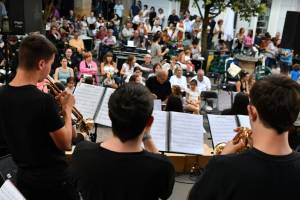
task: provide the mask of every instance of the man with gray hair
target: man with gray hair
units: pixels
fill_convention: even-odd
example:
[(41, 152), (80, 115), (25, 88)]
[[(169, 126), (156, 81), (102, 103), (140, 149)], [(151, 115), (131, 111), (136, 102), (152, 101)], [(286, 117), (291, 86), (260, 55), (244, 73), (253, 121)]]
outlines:
[(162, 99), (160, 100), (165, 101), (172, 92), (171, 89), (171, 85), (168, 79), (168, 72), (165, 70), (159, 70), (156, 72), (156, 76), (153, 76), (149, 78), (146, 82), (146, 86), (157, 99)]
[(210, 91), (211, 89), (211, 83), (210, 79), (206, 76), (204, 75), (204, 71), (201, 69), (200, 68), (197, 72), (197, 76), (191, 79), (197, 80), (197, 84), (199, 92), (201, 93), (203, 91)]
[(116, 42), (116, 38), (117, 37), (113, 36), (113, 31), (112, 29), (108, 29), (108, 34), (103, 40), (103, 44), (105, 44), (107, 46), (112, 46), (116, 45), (117, 41)]

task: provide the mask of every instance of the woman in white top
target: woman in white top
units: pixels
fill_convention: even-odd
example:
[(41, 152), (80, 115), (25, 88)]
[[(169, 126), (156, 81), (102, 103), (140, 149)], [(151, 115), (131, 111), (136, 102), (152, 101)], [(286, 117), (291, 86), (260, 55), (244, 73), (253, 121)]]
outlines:
[(175, 75), (171, 76), (170, 80), (171, 86), (175, 85), (180, 86), (180, 88), (182, 92), (186, 91), (187, 87), (187, 81), (186, 77), (182, 75), (183, 73), (182, 68), (178, 66), (178, 67), (175, 68)]
[(195, 114), (199, 114), (200, 110), (201, 101), (200, 97), (200, 93), (198, 89), (197, 88), (197, 80), (194, 80), (194, 79), (190, 81), (190, 89), (187, 89), (186, 94), (186, 104), (185, 108), (186, 110), (194, 113)]
[(223, 40), (224, 38), (224, 30), (223, 21), (224, 20), (220, 19), (215, 26), (213, 32), (213, 37), (212, 42), (213, 40), (214, 45), (217, 45), (219, 40)]
[(110, 52), (109, 52), (104, 56), (103, 61), (100, 65), (100, 73), (104, 78), (104, 80), (109, 77), (112, 79), (116, 80), (117, 84), (121, 83), (120, 82), (120, 78), (117, 77), (118, 70), (116, 66), (116, 64), (113, 60), (113, 54)]
[(125, 82), (129, 82), (129, 80), (131, 76), (134, 72), (134, 68), (136, 67), (140, 67), (142, 70), (142, 68), (144, 69), (145, 68), (141, 66), (137, 63), (136, 62), (136, 57), (132, 55), (129, 55), (127, 60), (122, 66), (120, 73), (123, 78), (124, 81), (125, 79)]

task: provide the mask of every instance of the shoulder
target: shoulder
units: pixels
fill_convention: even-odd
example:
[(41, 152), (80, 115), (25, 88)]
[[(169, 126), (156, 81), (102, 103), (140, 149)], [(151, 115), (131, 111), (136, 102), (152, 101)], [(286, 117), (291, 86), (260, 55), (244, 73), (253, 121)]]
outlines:
[(150, 160), (154, 162), (162, 167), (165, 167), (165, 169), (172, 170), (174, 170), (174, 167), (170, 160), (164, 155), (160, 154), (157, 154), (145, 151), (145, 157)]
[(77, 144), (75, 149), (73, 155), (74, 158), (78, 157), (79, 158), (84, 154), (86, 154), (88, 152), (94, 151), (98, 149), (98, 145), (100, 144), (90, 142), (88, 141), (83, 141), (78, 144)]

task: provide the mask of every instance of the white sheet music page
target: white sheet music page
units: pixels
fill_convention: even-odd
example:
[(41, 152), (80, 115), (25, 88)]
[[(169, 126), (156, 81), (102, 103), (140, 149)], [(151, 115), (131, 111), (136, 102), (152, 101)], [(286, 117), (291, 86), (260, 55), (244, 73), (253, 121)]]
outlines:
[(154, 110), (153, 113), (154, 120), (150, 131), (150, 135), (151, 135), (154, 142), (157, 148), (161, 151), (167, 151), (167, 134), (168, 118), (167, 120), (168, 113), (164, 111), (158, 111)]
[(116, 89), (111, 88), (107, 88), (104, 95), (99, 111), (95, 118), (95, 123), (106, 126), (111, 127), (111, 121), (109, 117), (108, 110), (108, 105), (109, 99), (111, 95), (115, 90)]
[(154, 105), (153, 110), (160, 111), (162, 110), (162, 101), (159, 99), (154, 99)]
[(99, 103), (105, 89), (104, 87), (103, 87), (92, 85), (82, 83), (75, 89), (74, 93), (75, 99), (75, 107), (80, 111), (84, 118), (85, 119), (89, 118), (93, 119)]
[(214, 146), (216, 146), (218, 144), (223, 142), (227, 142), (233, 139), (236, 134), (234, 131), (234, 129), (238, 127), (237, 126), (236, 120), (234, 115), (208, 115), (209, 124), (210, 126), (211, 134), (213, 141)]
[(24, 196), (23, 196), (10, 180), (6, 180), (3, 184), (0, 189), (0, 199), (3, 200), (25, 200)]
[(250, 128), (251, 130), (250, 120), (248, 115), (238, 115), (239, 123), (240, 121), (240, 126), (243, 127)]
[(204, 128), (203, 127), (203, 116), (201, 115), (188, 114), (186, 113), (171, 112), (171, 123), (170, 146), (170, 151), (174, 152), (192, 154), (202, 154), (204, 153), (203, 142), (203, 136), (204, 138), (203, 132)]

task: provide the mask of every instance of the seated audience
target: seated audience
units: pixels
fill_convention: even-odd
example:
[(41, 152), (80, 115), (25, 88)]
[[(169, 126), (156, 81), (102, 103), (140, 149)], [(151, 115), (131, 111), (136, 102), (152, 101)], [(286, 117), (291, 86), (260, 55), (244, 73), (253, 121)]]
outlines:
[(168, 98), (166, 105), (166, 111), (183, 112), (183, 105), (181, 92), (181, 88), (177, 85), (173, 85), (172, 88), (172, 93)]
[(171, 89), (171, 85), (168, 79), (168, 75), (167, 71), (163, 70), (160, 70), (156, 72), (156, 76), (153, 76), (149, 78), (146, 82), (146, 85), (151, 92), (157, 99), (162, 99), (160, 100), (165, 101), (172, 92)]
[(149, 133), (153, 120), (152, 114), (153, 108), (153, 100), (149, 91), (143, 85), (130, 83), (120, 86), (111, 96), (108, 103), (109, 111), (109, 116), (112, 122), (112, 130), (113, 136), (100, 144), (84, 141), (78, 144), (73, 154), (70, 169), (72, 176), (72, 181), (81, 195), (83, 199), (116, 199), (120, 200), (124, 199), (137, 200), (141, 200), (168, 199), (172, 192), (174, 183), (175, 171), (173, 166), (166, 156), (159, 154)]
[(199, 114), (200, 112), (201, 99), (199, 90), (197, 88), (197, 81), (194, 79), (190, 81), (190, 89), (187, 89), (186, 94), (186, 101), (185, 110), (190, 111), (188, 112), (193, 112), (193, 114)]
[(64, 56), (61, 60), (61, 67), (56, 68), (54, 76), (54, 80), (56, 81), (60, 81), (61, 83), (65, 84), (67, 83), (67, 79), (70, 77), (74, 77), (74, 73), (73, 69), (67, 66), (68, 62), (66, 58)]
[(80, 78), (82, 74), (85, 78), (87, 76), (92, 77), (96, 77), (98, 69), (97, 67), (97, 63), (94, 61), (93, 60), (91, 52), (86, 52), (88, 53), (84, 53), (84, 60), (81, 61), (79, 67), (80, 70), (79, 77)]
[(73, 94), (73, 93), (75, 89), (75, 78), (74, 77), (70, 77), (66, 79), (68, 80), (67, 81), (65, 91), (66, 91), (71, 94)]
[(211, 83), (209, 78), (204, 75), (204, 71), (201, 69), (199, 69), (197, 73), (197, 77), (196, 75), (193, 79), (197, 80), (197, 86), (200, 93), (203, 91), (210, 91), (211, 89)]
[(104, 45), (113, 47), (114, 46), (118, 43), (117, 42), (116, 38), (113, 34), (113, 30), (111, 29), (108, 30), (108, 35), (104, 38), (102, 42), (103, 42)]
[(153, 66), (152, 73), (149, 74), (148, 77), (149, 78), (153, 76), (155, 76), (157, 71), (162, 69), (162, 67), (160, 63), (155, 63)]
[(178, 86), (179, 86), (182, 92), (186, 91), (187, 87), (187, 81), (186, 77), (182, 75), (183, 72), (181, 67), (176, 67), (175, 70), (175, 75), (171, 76), (170, 80), (171, 86), (177, 85)]
[(236, 92), (243, 92), (247, 94), (249, 94), (250, 89), (249, 86), (249, 73), (243, 70), (242, 70), (239, 75), (240, 78), (239, 81), (236, 82)]
[(300, 174), (300, 154), (291, 149), (288, 142), (288, 132), (297, 118), (300, 110), (300, 86), (286, 76), (280, 75), (272, 75), (256, 82), (250, 92), (250, 103), (248, 106), (248, 110), (252, 132), (251, 136), (253, 143), (253, 147), (240, 153), (235, 153), (245, 145), (241, 139), (237, 144), (232, 141), (228, 142), (222, 152), (222, 155), (212, 157), (200, 178), (191, 189), (188, 200), (211, 199), (233, 200), (274, 199), (294, 199), (298, 194), (298, 185)]
[[(151, 70), (152, 72), (153, 66), (151, 58), (152, 60), (152, 58), (150, 54), (146, 54), (144, 57), (144, 63), (141, 65), (145, 68), (147, 68)], [(144, 72), (143, 75), (145, 78), (149, 76), (150, 71), (148, 72)]]
[(80, 37), (79, 39), (79, 33), (78, 31), (74, 31), (74, 38), (73, 38), (69, 41), (69, 45), (76, 48), (79, 53), (82, 53), (85, 49), (83, 41)]

